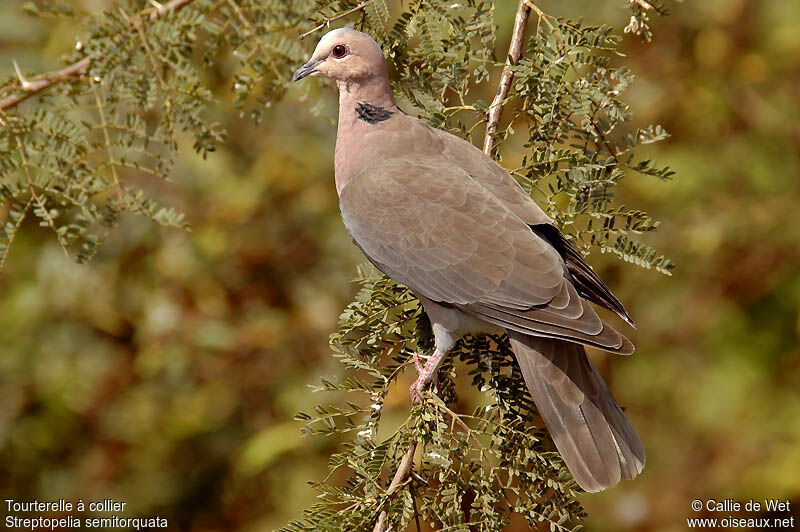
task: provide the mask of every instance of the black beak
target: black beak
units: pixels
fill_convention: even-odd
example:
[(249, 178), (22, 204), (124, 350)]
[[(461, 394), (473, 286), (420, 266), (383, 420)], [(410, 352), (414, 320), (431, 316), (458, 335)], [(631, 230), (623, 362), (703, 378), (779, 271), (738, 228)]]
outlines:
[(316, 72), (316, 68), (323, 60), (310, 60), (296, 71), (293, 76), (292, 81), (295, 82), (308, 76)]

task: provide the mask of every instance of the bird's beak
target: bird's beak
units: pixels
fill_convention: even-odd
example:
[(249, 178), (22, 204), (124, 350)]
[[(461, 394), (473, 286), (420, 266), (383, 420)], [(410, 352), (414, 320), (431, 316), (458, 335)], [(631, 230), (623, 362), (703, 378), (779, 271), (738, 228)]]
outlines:
[(317, 72), (316, 67), (324, 60), (318, 60), (312, 59), (297, 70), (294, 74), (292, 79), (293, 83)]

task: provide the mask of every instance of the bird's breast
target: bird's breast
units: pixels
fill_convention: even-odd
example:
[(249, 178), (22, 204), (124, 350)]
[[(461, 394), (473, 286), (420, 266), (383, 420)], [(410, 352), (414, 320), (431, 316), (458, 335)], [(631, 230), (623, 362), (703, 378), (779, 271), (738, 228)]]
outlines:
[[(398, 111), (392, 114), (390, 118), (373, 123), (350, 117), (340, 118), (335, 151), (335, 169), (337, 190), (340, 194), (348, 182), (365, 169), (385, 164), (389, 161), (401, 159), (411, 162), (423, 157), (442, 156), (443, 147), (441, 140), (430, 134), (430, 130), (414, 119)], [(421, 174), (417, 176), (407, 176), (413, 178), (426, 179), (430, 176)]]

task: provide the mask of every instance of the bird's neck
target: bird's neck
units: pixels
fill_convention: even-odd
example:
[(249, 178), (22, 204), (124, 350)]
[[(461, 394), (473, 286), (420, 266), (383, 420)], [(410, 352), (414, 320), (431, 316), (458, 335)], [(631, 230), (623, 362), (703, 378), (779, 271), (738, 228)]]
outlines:
[(355, 169), (364, 162), (360, 159), (369, 149), (368, 136), (386, 123), (399, 113), (393, 99), (388, 79), (383, 78), (371, 80), (367, 83), (358, 85), (341, 81), (337, 83), (339, 90), (339, 117), (335, 157), (336, 191), (341, 192), (350, 177), (356, 175)]
[(340, 120), (342, 116), (342, 112), (349, 106), (352, 110), (358, 102), (364, 102), (374, 106), (394, 110), (396, 107), (392, 95), (391, 87), (387, 77), (379, 76), (381, 77), (372, 78), (362, 83), (358, 83), (345, 81), (337, 81), (337, 86), (339, 90)]

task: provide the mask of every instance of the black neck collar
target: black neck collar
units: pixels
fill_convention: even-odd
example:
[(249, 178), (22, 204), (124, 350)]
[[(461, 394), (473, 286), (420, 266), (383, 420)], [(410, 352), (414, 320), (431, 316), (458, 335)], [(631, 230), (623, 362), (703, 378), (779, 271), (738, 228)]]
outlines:
[(372, 105), (366, 102), (358, 102), (355, 111), (359, 119), (369, 124), (375, 124), (390, 119), (394, 113), (382, 107)]

